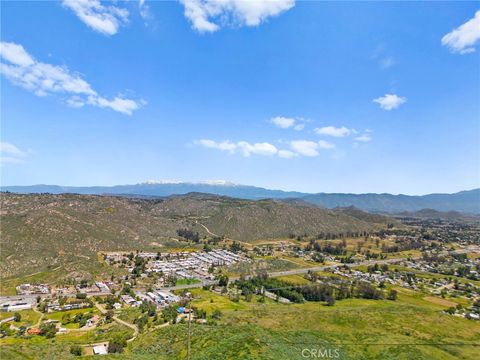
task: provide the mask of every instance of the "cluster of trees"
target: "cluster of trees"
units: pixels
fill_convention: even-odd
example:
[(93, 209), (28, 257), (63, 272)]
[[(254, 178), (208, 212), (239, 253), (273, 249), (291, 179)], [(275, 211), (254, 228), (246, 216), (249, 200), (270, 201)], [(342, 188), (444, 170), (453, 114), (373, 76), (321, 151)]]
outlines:
[(319, 243), (314, 240), (310, 240), (309, 244), (306, 245), (305, 250), (308, 251), (313, 251), (325, 253), (332, 255), (345, 255), (346, 253), (346, 242), (339, 243), (334, 246), (333, 245), (329, 243), (323, 246)]
[(378, 271), (387, 272), (389, 269), (388, 264), (384, 264), (380, 265), (377, 263), (373, 264), (375, 265), (370, 265), (367, 267), (367, 271), (370, 273), (376, 272)]
[(108, 353), (122, 353), (124, 349), (127, 345), (127, 337), (123, 334), (116, 334), (109, 342), (108, 349)]
[(55, 336), (56, 332), (56, 325), (53, 323), (42, 323), (40, 326), (41, 334), (47, 338), (52, 338)]
[(238, 242), (234, 241), (233, 242), (230, 246), (230, 250), (235, 253), (241, 252), (244, 251), (244, 247)]
[(318, 234), (317, 233), (316, 239), (319, 240), (331, 240), (347, 238), (351, 238), (366, 237), (370, 236), (369, 232), (364, 231), (360, 231), (356, 232), (346, 231), (348, 232), (336, 233), (328, 233), (322, 232)]
[(267, 277), (265, 273), (252, 278), (248, 280), (242, 279), (236, 281), (235, 283), (237, 287), (241, 290), (244, 295), (246, 294), (261, 293), (263, 289), (267, 289), (270, 292), (296, 303), (302, 303), (304, 299), (301, 293), (292, 288), (291, 284), (281, 280)]
[(218, 284), (219, 286), (223, 286), (223, 287), (227, 286), (229, 281), (229, 277), (225, 274), (220, 274), (216, 276), (216, 281), (217, 279), (219, 283)]
[(86, 313), (80, 313), (76, 314), (73, 318), (71, 317), (70, 313), (65, 313), (62, 317), (62, 325), (65, 325), (71, 323), (78, 323), (80, 328), (86, 325), (89, 319), (93, 317), (93, 314), (89, 312)]
[(198, 232), (193, 232), (192, 230), (186, 229), (179, 229), (176, 231), (177, 235), (195, 243), (199, 243), (200, 241), (200, 237)]
[(389, 246), (385, 244), (382, 244), (381, 249), (383, 253), (392, 253), (411, 250), (417, 249), (421, 249), (423, 247), (423, 243), (421, 241), (413, 240), (412, 239), (408, 240), (403, 239), (399, 241), (397, 240), (395, 244), (396, 245), (391, 245)]
[(163, 308), (162, 313), (163, 319), (164, 317), (165, 322), (169, 322), (174, 323), (176, 319), (177, 315), (178, 305), (172, 304), (167, 307)]
[(237, 280), (236, 285), (242, 290), (242, 294), (249, 293), (260, 293), (265, 289), (282, 297), (286, 298), (295, 303), (300, 303), (305, 300), (310, 301), (325, 301), (328, 305), (332, 305), (338, 300), (349, 298), (382, 299), (396, 300), (398, 293), (394, 290), (390, 290), (386, 295), (384, 291), (369, 283), (363, 281), (357, 282), (336, 284), (322, 283), (317, 283), (304, 286), (293, 286), (289, 283), (277, 279), (267, 278), (258, 276), (248, 280)]

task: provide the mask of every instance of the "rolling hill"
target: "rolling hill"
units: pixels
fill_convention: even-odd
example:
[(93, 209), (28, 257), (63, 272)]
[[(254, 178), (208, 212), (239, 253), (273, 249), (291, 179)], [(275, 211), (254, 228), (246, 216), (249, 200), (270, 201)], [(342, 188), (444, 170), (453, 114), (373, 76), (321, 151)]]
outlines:
[(321, 232), (337, 233), (372, 230), (382, 225), (345, 213), (323, 209), (309, 205), (293, 204), (277, 200), (244, 200), (198, 193), (152, 200), (111, 196), (64, 194), (60, 195), (42, 194), (25, 195), (1, 193), (1, 242), (0, 269), (3, 277), (21, 274), (27, 274), (59, 266), (69, 262), (94, 260), (98, 251), (131, 250), (151, 247), (161, 251), (161, 246), (175, 244), (176, 229), (188, 228), (198, 232), (203, 236), (209, 235), (206, 228), (212, 233), (243, 241), (270, 238), (284, 238), (292, 234), (304, 234), (315, 235)]
[(373, 194), (321, 193), (311, 194), (292, 191), (275, 190), (252, 186), (234, 184), (226, 181), (210, 181), (197, 183), (181, 182), (170, 182), (166, 181), (158, 182), (151, 181), (144, 183), (129, 185), (82, 187), (69, 187), (53, 185), (13, 186), (2, 186), (2, 191), (8, 191), (16, 193), (45, 193), (56, 194), (69, 193), (102, 195), (102, 194), (144, 197), (164, 197), (177, 194), (185, 194), (193, 192), (199, 192), (245, 199), (255, 200), (268, 198), (275, 199), (297, 198), (315, 205), (326, 208), (346, 207), (353, 206), (366, 211), (394, 213), (406, 211), (416, 211), (426, 208), (442, 211), (456, 211), (475, 214), (480, 214), (480, 189), (469, 190), (451, 194), (431, 194), (420, 196), (381, 194)]

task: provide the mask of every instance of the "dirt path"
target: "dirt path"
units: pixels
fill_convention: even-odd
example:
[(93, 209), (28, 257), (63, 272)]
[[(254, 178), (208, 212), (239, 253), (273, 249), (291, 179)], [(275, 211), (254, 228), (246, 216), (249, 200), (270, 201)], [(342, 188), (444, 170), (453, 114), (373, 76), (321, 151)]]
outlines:
[(38, 321), (33, 325), (31, 326), (34, 327), (39, 327), (41, 323), (41, 322), (43, 319), (45, 314), (39, 311), (35, 305), (33, 308), (32, 306), (32, 310), (37, 313), (41, 315)]
[[(111, 318), (118, 323), (127, 327), (131, 328), (134, 332), (133, 336), (129, 339), (128, 338), (127, 342), (132, 342), (138, 336), (139, 332), (138, 327), (135, 325), (122, 320), (115, 316)], [(107, 314), (107, 311), (101, 304), (97, 303), (95, 305), (99, 311), (103, 314)]]
[[(233, 242), (234, 241), (239, 243), (245, 246), (246, 248), (250, 249), (254, 248), (252, 246), (252, 244), (238, 240), (234, 240), (227, 237), (224, 237), (224, 240)], [(197, 224), (203, 227), (208, 234), (217, 237), (221, 237), (221, 236), (210, 231), (205, 225), (201, 223), (196, 220), (196, 224)]]

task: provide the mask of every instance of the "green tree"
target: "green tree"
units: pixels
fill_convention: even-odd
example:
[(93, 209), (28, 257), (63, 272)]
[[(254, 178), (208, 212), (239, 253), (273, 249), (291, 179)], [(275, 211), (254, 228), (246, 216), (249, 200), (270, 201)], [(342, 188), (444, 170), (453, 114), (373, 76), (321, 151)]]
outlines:
[(40, 326), (40, 330), (42, 331), (42, 335), (46, 337), (47, 338), (52, 338), (55, 336), (56, 332), (56, 325), (53, 323), (42, 323)]
[(70, 347), (70, 353), (75, 356), (81, 356), (82, 354), (82, 348), (78, 345), (74, 345)]
[(397, 300), (397, 291), (393, 289), (391, 289), (388, 294), (388, 297), (387, 295), (388, 300), (393, 300), (393, 301)]
[(21, 321), (21, 317), (20, 313), (16, 312), (15, 312), (13, 316), (14, 317), (14, 321), (16, 322), (20, 322)]

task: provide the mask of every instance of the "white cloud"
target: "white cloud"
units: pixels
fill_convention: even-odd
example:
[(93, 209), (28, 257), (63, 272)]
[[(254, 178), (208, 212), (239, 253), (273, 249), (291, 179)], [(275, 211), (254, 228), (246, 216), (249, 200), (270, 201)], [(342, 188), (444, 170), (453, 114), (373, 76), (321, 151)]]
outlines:
[(389, 111), (397, 108), (401, 105), (405, 103), (407, 100), (405, 97), (401, 97), (395, 94), (384, 94), (386, 95), (380, 97), (373, 100), (373, 102), (378, 103), (382, 109)]
[(323, 135), (335, 137), (344, 137), (350, 135), (351, 131), (353, 130), (347, 128), (344, 126), (340, 127), (330, 126), (325, 126), (327, 127), (323, 127), (314, 129), (315, 132), (320, 135)]
[(278, 149), (273, 145), (269, 143), (265, 142), (259, 143), (251, 143), (244, 141), (240, 141), (235, 143), (227, 140), (226, 141), (218, 142), (208, 139), (202, 139), (194, 142), (195, 144), (203, 146), (203, 147), (215, 149), (232, 153), (238, 152), (246, 157), (250, 157), (252, 154), (268, 156), (274, 155), (278, 153)]
[(285, 129), (289, 128), (295, 125), (296, 124), (296, 120), (292, 118), (288, 118), (280, 116), (278, 116), (271, 119), (270, 122), (278, 127)]
[(4, 154), (8, 154), (14, 156), (21, 157), (25, 157), (27, 154), (27, 152), (21, 150), (16, 146), (10, 143), (4, 142), (0, 142), (0, 153)]
[(322, 149), (331, 149), (335, 148), (335, 146), (334, 144), (324, 140), (320, 140), (319, 142), (318, 140), (318, 147)]
[(252, 154), (262, 155), (267, 156), (275, 155), (278, 151), (278, 149), (273, 145), (267, 142), (250, 144), (250, 143), (245, 141), (241, 141), (237, 143), (237, 145), (241, 151), (244, 156), (248, 157)]
[(92, 29), (105, 35), (113, 35), (117, 33), (120, 26), (128, 22), (129, 13), (127, 9), (116, 6), (103, 6), (99, 0), (63, 0), (63, 6), (73, 11), (79, 19)]
[(3, 58), (9, 62), (15, 65), (24, 67), (29, 66), (34, 64), (33, 58), (26, 52), (22, 46), (14, 43), (2, 42), (0, 44), (0, 53)]
[(288, 159), (297, 156), (297, 154), (289, 150), (280, 150), (279, 149), (278, 154), (279, 157)]
[(149, 21), (153, 19), (153, 16), (150, 10), (150, 8), (148, 4), (147, 5), (145, 0), (139, 0), (139, 12), (141, 17), (143, 18), (145, 25), (148, 25)]
[(94, 106), (111, 109), (124, 114), (130, 115), (136, 110), (146, 103), (142, 101), (137, 101), (125, 98), (122, 96), (117, 96), (110, 100), (100, 95), (79, 75), (71, 72), (67, 67), (53, 65), (36, 61), (21, 45), (13, 43), (0, 42), (0, 57), (7, 62), (2, 61), (0, 68), (0, 72), (9, 80), (14, 84), (33, 92), (38, 96), (44, 96), (52, 94), (64, 94), (68, 96), (66, 103), (73, 107), (81, 107), (87, 104)]
[(290, 143), (292, 149), (297, 153), (304, 156), (310, 157), (314, 157), (319, 155), (318, 149), (319, 147), (318, 143), (314, 142), (315, 141), (303, 140), (295, 140)]
[(449, 47), (450, 51), (454, 53), (465, 54), (475, 52), (475, 46), (480, 39), (480, 10), (477, 10), (473, 18), (472, 18), (441, 38), (442, 45)]
[(283, 12), (292, 8), (295, 4), (295, 0), (257, 0), (253, 1), (237, 0), (180, 0), (185, 9), (184, 15), (191, 21), (193, 28), (200, 32), (213, 32), (219, 30), (221, 26), (226, 25), (257, 26), (269, 17), (278, 15)]
[(0, 142), (0, 164), (19, 164), (24, 163), (27, 156), (28, 152), (22, 150), (13, 144), (5, 142)]
[(220, 150), (231, 154), (238, 153), (246, 157), (250, 157), (251, 155), (272, 156), (276, 155), (277, 157), (288, 159), (300, 156), (314, 157), (319, 155), (319, 149), (333, 149), (335, 145), (323, 140), (318, 142), (306, 140), (296, 140), (289, 142), (291, 150), (283, 149), (279, 149), (274, 145), (268, 142), (252, 143), (245, 141), (232, 142), (228, 140), (219, 142), (209, 139), (203, 139), (193, 142), (196, 144), (207, 148)]
[(356, 141), (363, 142), (370, 142), (372, 139), (371, 135), (367, 132), (359, 136), (354, 138)]
[(268, 121), (276, 126), (283, 129), (293, 128), (294, 130), (299, 131), (303, 130), (305, 126), (304, 122), (305, 120), (301, 118), (290, 118), (281, 116), (277, 116), (277, 117), (272, 118)]
[(202, 139), (195, 142), (196, 144), (209, 148), (211, 148), (229, 152), (232, 153), (237, 149), (237, 145), (236, 144), (229, 141), (218, 142), (208, 139)]

